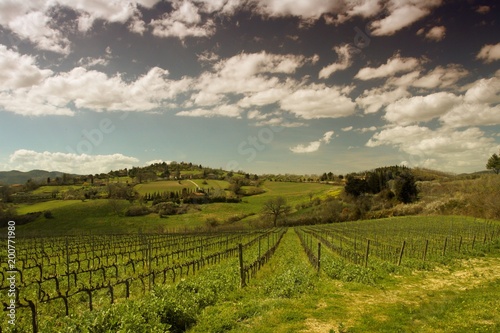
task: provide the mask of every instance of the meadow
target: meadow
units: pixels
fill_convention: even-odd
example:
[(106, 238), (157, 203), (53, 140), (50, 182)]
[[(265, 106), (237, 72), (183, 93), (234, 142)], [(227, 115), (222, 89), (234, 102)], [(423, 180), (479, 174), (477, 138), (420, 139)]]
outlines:
[[(18, 204), (17, 213), (22, 214), (49, 211), (53, 215), (49, 218), (41, 216), (33, 222), (18, 227), (18, 232), (27, 236), (38, 236), (99, 233), (123, 233), (178, 231), (204, 227), (207, 219), (212, 218), (223, 221), (233, 218), (245, 217), (238, 221), (237, 227), (247, 229), (258, 219), (263, 205), (266, 201), (277, 196), (285, 196), (289, 205), (294, 208), (298, 203), (310, 202), (310, 193), (315, 197), (333, 196), (338, 194), (340, 187), (323, 184), (311, 183), (266, 182), (261, 186), (266, 192), (246, 197), (239, 203), (215, 203), (204, 205), (195, 205), (189, 210), (188, 214), (174, 215), (162, 218), (156, 214), (128, 217), (122, 216), (121, 212), (133, 205), (125, 200), (102, 199), (90, 200), (54, 200), (30, 204)], [(223, 190), (228, 187), (228, 182), (217, 180), (206, 180), (207, 184), (203, 184), (203, 180), (194, 180), (193, 183), (183, 180), (180, 185), (178, 181), (160, 181), (136, 185), (137, 191), (141, 193), (148, 193), (170, 191), (179, 191), (189, 186), (193, 190), (197, 189), (194, 183), (203, 188), (214, 188)]]

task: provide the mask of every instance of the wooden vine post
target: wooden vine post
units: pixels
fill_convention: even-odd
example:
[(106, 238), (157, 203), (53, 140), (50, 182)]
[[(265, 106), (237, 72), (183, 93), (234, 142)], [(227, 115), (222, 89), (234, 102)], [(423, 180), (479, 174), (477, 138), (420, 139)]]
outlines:
[(368, 265), (368, 261), (370, 248), (370, 241), (368, 238), (367, 243), (367, 245), (365, 255), (365, 269)]
[(321, 262), (321, 242), (318, 242), (318, 247), (317, 262), (318, 262), (317, 264), (317, 268), (318, 274), (320, 274)]
[(400, 252), (398, 262), (398, 266), (402, 265), (401, 264), (402, 259), (404, 252), (406, 242), (404, 241), (403, 241)]
[(243, 260), (243, 246), (240, 242), (238, 246), (239, 254), (239, 261), (240, 277), (240, 281), (241, 281), (240, 285), (242, 288), (246, 286), (245, 279), (244, 269)]

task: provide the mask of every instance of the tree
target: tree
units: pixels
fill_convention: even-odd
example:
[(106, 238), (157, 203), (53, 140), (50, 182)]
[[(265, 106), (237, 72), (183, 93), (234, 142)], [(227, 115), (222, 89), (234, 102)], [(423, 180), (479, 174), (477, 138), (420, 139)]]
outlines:
[(395, 178), (395, 194), (398, 200), (404, 203), (408, 203), (412, 202), (417, 198), (418, 190), (416, 185), (414, 176), (409, 172), (403, 172)]
[(274, 198), (270, 199), (264, 203), (264, 206), (262, 210), (263, 215), (271, 217), (273, 221), (273, 226), (276, 227), (278, 219), (285, 216), (290, 212), (291, 208), (287, 203), (286, 198), (279, 196)]
[(494, 174), (499, 174), (500, 170), (500, 157), (496, 154), (494, 153), (488, 160), (486, 166), (486, 167), (488, 170), (492, 170), (496, 173)]
[(367, 183), (366, 180), (357, 178), (356, 178), (350, 174), (347, 178), (347, 182), (344, 189), (346, 193), (355, 197), (357, 197), (364, 193), (368, 192), (368, 188), (369, 188)]

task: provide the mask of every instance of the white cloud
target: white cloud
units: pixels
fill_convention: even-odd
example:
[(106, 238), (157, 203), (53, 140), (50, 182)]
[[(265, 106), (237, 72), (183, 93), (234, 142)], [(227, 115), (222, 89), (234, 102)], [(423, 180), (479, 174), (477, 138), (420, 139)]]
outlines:
[(387, 60), (386, 64), (384, 64), (376, 68), (371, 67), (367, 67), (360, 69), (355, 78), (362, 80), (368, 80), (377, 78), (388, 77), (392, 76), (395, 74), (403, 72), (408, 72), (415, 69), (420, 65), (420, 61), (415, 58), (403, 58), (397, 55), (392, 58)]
[(262, 15), (275, 17), (286, 16), (296, 16), (306, 20), (314, 20), (319, 18), (322, 14), (334, 11), (339, 7), (336, 1), (322, 0), (254, 0), (252, 1), (258, 5), (254, 9)]
[(478, 54), (477, 53), (476, 59), (482, 60), (486, 63), (490, 63), (497, 60), (500, 60), (500, 43), (498, 43), (494, 45), (490, 44), (483, 46)]
[(379, 0), (348, 0), (343, 2), (343, 7), (337, 11), (338, 14), (336, 18), (334, 18), (329, 15), (325, 17), (326, 22), (336, 24), (336, 25), (341, 24), (351, 19), (356, 16), (360, 16), (364, 18), (372, 17), (381, 11), (382, 7)]
[(359, 107), (363, 109), (365, 114), (376, 113), (382, 108), (402, 98), (410, 95), (408, 91), (404, 88), (399, 88), (392, 90), (385, 90), (385, 88), (374, 88), (370, 90), (366, 90), (355, 100)]
[(343, 94), (343, 87), (329, 87), (325, 85), (317, 84), (313, 84), (300, 88), (284, 98), (280, 101), (281, 108), (305, 119), (332, 118), (346, 117), (355, 113), (355, 103), (348, 97)]
[(278, 87), (276, 88), (271, 88), (267, 90), (254, 93), (245, 97), (238, 102), (239, 106), (246, 108), (253, 106), (261, 106), (275, 103), (279, 101), (291, 92), (287, 88)]
[(106, 66), (109, 64), (109, 60), (106, 59), (101, 57), (99, 58), (85, 57), (87, 58), (81, 58), (78, 62), (79, 65), (83, 67), (88, 68), (98, 66)]
[(486, 13), (490, 12), (491, 8), (492, 7), (485, 5), (481, 5), (483, 6), (478, 6), (476, 10), (477, 13), (482, 14), (486, 14)]
[(388, 105), (386, 109), (385, 119), (392, 123), (402, 125), (406, 125), (414, 123), (423, 122), (431, 120), (447, 113), (448, 112), (461, 101), (461, 98), (451, 93), (443, 92), (436, 93), (424, 96), (415, 96), (398, 100)]
[(426, 74), (411, 82), (412, 86), (420, 88), (432, 89), (440, 87), (441, 88), (447, 88), (453, 86), (456, 82), (465, 77), (470, 73), (460, 65), (450, 64), (445, 67), (439, 66), (434, 69)]
[(189, 37), (207, 37), (212, 36), (215, 32), (215, 24), (210, 18), (203, 22), (198, 7), (189, 1), (176, 1), (171, 4), (175, 7), (172, 12), (164, 14), (161, 19), (155, 20), (153, 19), (150, 24), (153, 29), (152, 34), (159, 37), (175, 37), (183, 40)]
[(440, 119), (444, 125), (452, 127), (486, 126), (500, 125), (500, 104), (493, 107), (486, 104), (474, 104), (464, 103), (455, 107), (449, 112), (441, 116)]
[(306, 145), (300, 144), (294, 147), (290, 147), (289, 149), (294, 153), (311, 153), (316, 151), (320, 148), (321, 144), (321, 142), (319, 141), (313, 141), (315, 142), (310, 142), (310, 143)]
[(472, 104), (483, 103), (489, 104), (500, 103), (500, 77), (499, 73), (494, 77), (490, 78), (486, 78), (480, 79), (474, 82), (468, 87), (466, 92), (464, 96), (465, 101)]
[(187, 77), (177, 81), (167, 79), (168, 71), (155, 67), (135, 81), (128, 83), (122, 80), (120, 76), (109, 77), (101, 72), (77, 67), (69, 72), (61, 73), (46, 78), (37, 85), (32, 86), (28, 89), (18, 89), (8, 93), (0, 93), (0, 105), (8, 111), (24, 115), (70, 115), (74, 113), (69, 108), (72, 103), (77, 109), (88, 109), (96, 111), (149, 111), (160, 107), (187, 89), (192, 82)]
[(347, 132), (352, 130), (353, 128), (353, 126), (347, 126), (349, 127), (345, 127), (341, 129), (342, 131)]
[(146, 24), (141, 18), (139, 15), (135, 15), (130, 22), (128, 27), (130, 31), (138, 34), (142, 36), (147, 30)]
[(362, 133), (371, 132), (373, 132), (377, 130), (377, 127), (373, 126), (369, 126), (371, 127), (362, 128), (355, 130), (360, 132)]
[(432, 28), (425, 34), (425, 38), (432, 41), (440, 41), (444, 39), (446, 34), (446, 27), (444, 26), (436, 26)]
[(257, 110), (252, 110), (247, 113), (247, 118), (249, 119), (262, 120), (267, 118), (269, 116), (266, 114), (264, 114)]
[[(216, 94), (226, 94), (231, 93), (240, 94), (244, 94), (250, 99), (242, 102), (245, 106), (250, 106), (251, 98), (251, 94), (262, 92), (275, 88), (285, 84), (276, 74), (292, 74), (311, 59), (300, 55), (283, 55), (271, 54), (264, 52), (258, 53), (242, 53), (229, 58), (220, 60), (212, 66), (212, 71), (206, 71), (199, 76), (196, 83), (195, 90), (199, 90), (205, 93)], [(254, 98), (262, 100), (266, 93)], [(272, 90), (276, 92), (279, 90)]]
[(319, 73), (319, 78), (327, 78), (337, 71), (346, 69), (351, 66), (352, 62), (351, 57), (351, 46), (347, 44), (346, 45), (334, 47), (334, 50), (337, 54), (338, 58), (338, 62), (329, 65), (321, 69)]
[(9, 167), (16, 170), (25, 171), (36, 169), (41, 169), (51, 171), (56, 171), (79, 174), (90, 174), (107, 172), (118, 169), (129, 168), (136, 164), (140, 161), (136, 158), (120, 154), (102, 155), (93, 155), (53, 152), (43, 151), (45, 152), (37, 152), (32, 150), (20, 149), (11, 154), (9, 160)]
[(16, 17), (7, 23), (8, 28), (14, 32), (23, 39), (27, 39), (34, 43), (37, 48), (63, 54), (66, 55), (70, 53), (70, 41), (59, 31), (53, 28), (49, 24), (51, 20), (45, 13), (38, 11), (34, 11)]
[(411, 25), (415, 22), (428, 15), (434, 7), (440, 6), (443, 0), (389, 0), (387, 6), (387, 10), (389, 15), (382, 19), (374, 21), (371, 25), (372, 34), (376, 36), (391, 35), (400, 30)]
[(322, 142), (327, 144), (331, 141), (333, 134), (334, 136), (334, 131), (332, 130), (333, 131), (329, 131), (324, 134), (322, 139), (319, 140), (322, 141)]
[(38, 84), (53, 73), (51, 70), (41, 69), (37, 66), (35, 58), (27, 55), (22, 55), (17, 52), (8, 49), (3, 45), (0, 44), (0, 91), (7, 90), (12, 90), (20, 88), (26, 88)]
[(240, 118), (242, 111), (241, 109), (234, 105), (221, 105), (215, 107), (211, 109), (203, 109), (199, 108), (194, 110), (181, 111), (175, 114), (178, 116), (197, 117), (206, 117), (208, 118), (220, 116), (225, 117)]
[(325, 133), (321, 139), (311, 142), (306, 145), (302, 144), (300, 144), (294, 147), (290, 147), (289, 149), (294, 153), (311, 153), (317, 151), (320, 147), (322, 143), (327, 144), (330, 142), (332, 137), (334, 133), (334, 131), (329, 131)]
[(472, 172), (484, 169), (484, 157), (499, 149), (500, 145), (496, 144), (494, 139), (486, 137), (484, 133), (480, 129), (473, 127), (460, 131), (443, 128), (432, 130), (426, 127), (413, 126), (398, 126), (391, 128), (385, 129), (378, 133), (374, 134), (372, 138), (367, 142), (366, 146), (371, 147), (386, 145), (398, 148), (402, 152), (410, 155), (411, 166), (421, 166), (440, 169), (441, 170), (458, 171), (462, 172), (465, 170)]

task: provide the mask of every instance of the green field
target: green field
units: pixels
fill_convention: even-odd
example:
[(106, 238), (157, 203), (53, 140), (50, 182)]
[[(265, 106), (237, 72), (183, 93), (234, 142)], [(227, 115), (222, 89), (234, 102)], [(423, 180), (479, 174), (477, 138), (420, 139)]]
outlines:
[[(266, 191), (261, 194), (244, 197), (241, 203), (213, 203), (194, 207), (186, 214), (169, 216), (161, 219), (157, 214), (135, 217), (127, 217), (119, 215), (132, 204), (124, 200), (118, 200), (100, 199), (83, 201), (79, 200), (56, 200), (32, 204), (22, 204), (16, 209), (19, 214), (50, 211), (54, 217), (48, 219), (42, 216), (34, 222), (17, 227), (21, 233), (41, 235), (61, 234), (112, 233), (134, 233), (140, 230), (144, 232), (155, 232), (165, 230), (183, 230), (187, 228), (197, 228), (204, 227), (207, 218), (214, 218), (222, 222), (231, 218), (249, 216), (239, 221), (235, 226), (246, 229), (259, 218), (259, 214), (265, 202), (271, 198), (282, 195), (286, 197), (289, 205), (294, 209), (296, 204), (310, 201), (310, 193), (315, 197), (322, 197), (338, 193), (339, 188), (329, 185), (313, 183), (297, 183), (267, 182), (261, 187)], [(194, 184), (184, 179), (180, 185), (178, 181), (159, 181), (136, 185), (135, 189), (141, 194), (168, 191), (180, 191), (184, 188), (196, 189), (195, 183), (204, 188), (224, 189), (230, 184), (226, 181), (214, 180), (207, 180), (207, 184), (203, 184), (203, 180), (194, 180)]]

